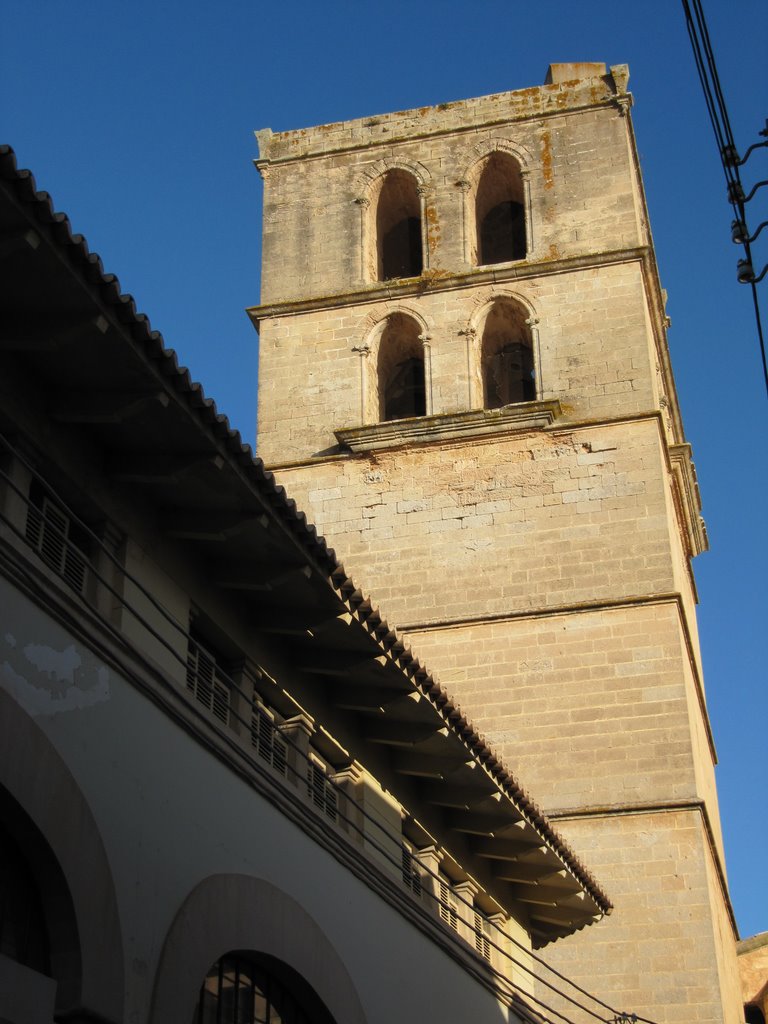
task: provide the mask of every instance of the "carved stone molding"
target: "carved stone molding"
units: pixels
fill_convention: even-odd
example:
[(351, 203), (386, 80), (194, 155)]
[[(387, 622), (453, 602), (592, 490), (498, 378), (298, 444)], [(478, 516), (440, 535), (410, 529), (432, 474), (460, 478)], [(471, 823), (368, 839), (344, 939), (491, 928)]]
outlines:
[(669, 456), (671, 465), (676, 505), (685, 533), (689, 555), (693, 557), (709, 549), (706, 526), (701, 513), (701, 503), (695, 467), (691, 457), (691, 446), (687, 443), (670, 445)]
[(408, 443), (426, 443), (472, 437), (480, 437), (503, 433), (541, 430), (552, 426), (561, 414), (560, 402), (547, 400), (515, 404), (492, 410), (477, 410), (461, 413), (429, 415), (341, 429), (334, 432), (339, 443), (353, 451), (367, 451), (394, 447)]

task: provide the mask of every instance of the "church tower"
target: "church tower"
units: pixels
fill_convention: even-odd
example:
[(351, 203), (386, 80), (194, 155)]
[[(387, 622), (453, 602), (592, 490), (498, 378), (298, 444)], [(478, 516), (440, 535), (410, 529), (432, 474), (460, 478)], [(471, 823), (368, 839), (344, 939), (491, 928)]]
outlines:
[[(682, 428), (666, 344), (666, 322), (630, 116), (627, 66), (553, 64), (544, 86), (280, 134), (259, 131), (259, 169), (265, 181), (262, 305), (250, 311), (260, 333), (258, 452), (424, 662), (438, 675), (605, 887), (616, 908), (610, 919), (546, 951), (552, 964), (614, 1006), (625, 1006), (658, 1023), (740, 1021), (740, 1000), (713, 768), (715, 760), (702, 683), (691, 559), (707, 546), (694, 471)], [(547, 888), (529, 883), (522, 868), (516, 882), (521, 900), (547, 905)]]

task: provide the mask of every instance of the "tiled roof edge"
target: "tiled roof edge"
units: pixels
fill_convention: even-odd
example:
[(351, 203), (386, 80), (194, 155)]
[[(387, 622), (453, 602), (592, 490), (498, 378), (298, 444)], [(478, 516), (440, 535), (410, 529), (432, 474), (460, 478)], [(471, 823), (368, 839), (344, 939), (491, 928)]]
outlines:
[(161, 332), (152, 329), (147, 315), (137, 311), (133, 297), (120, 291), (118, 277), (104, 271), (100, 256), (90, 252), (84, 236), (73, 232), (67, 215), (55, 212), (50, 194), (37, 189), (32, 171), (18, 168), (12, 146), (0, 144), (0, 180), (12, 184), (21, 202), (34, 204), (33, 215), (41, 224), (52, 225), (55, 242), (66, 249), (68, 258), (88, 282), (101, 288), (104, 302), (115, 308), (116, 317), (129, 332), (133, 341), (143, 346), (145, 357), (159, 368), (237, 464), (259, 490), (328, 576), (348, 609), (375, 637), (384, 652), (391, 655), (436, 707), (448, 726), (462, 739), (528, 821), (559, 856), (605, 914), (614, 907), (601, 888), (536, 805), (434, 676), (422, 665), (346, 573), (336, 554), (257, 456), (224, 414), (218, 413), (215, 401), (205, 396), (201, 383), (192, 380), (187, 368), (179, 365), (174, 349), (166, 348)]

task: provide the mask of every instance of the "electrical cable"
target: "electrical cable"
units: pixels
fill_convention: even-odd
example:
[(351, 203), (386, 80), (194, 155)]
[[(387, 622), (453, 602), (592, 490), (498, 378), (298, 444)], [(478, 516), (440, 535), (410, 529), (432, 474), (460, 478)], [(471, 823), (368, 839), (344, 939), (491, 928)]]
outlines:
[[(739, 169), (754, 149), (767, 144), (758, 143), (750, 147), (743, 159), (739, 158), (734, 138), (701, 0), (682, 0), (687, 29), (701, 86), (703, 91), (708, 115), (715, 137), (728, 189), (728, 197), (738, 214), (738, 220), (746, 226), (745, 205), (753, 196), (762, 183), (758, 183), (748, 196), (744, 194)], [(740, 241), (744, 249), (747, 267), (752, 275), (743, 279), (751, 285), (756, 324), (766, 391), (768, 395), (768, 362), (760, 308), (754, 274), (749, 232), (746, 231), (744, 239)]]

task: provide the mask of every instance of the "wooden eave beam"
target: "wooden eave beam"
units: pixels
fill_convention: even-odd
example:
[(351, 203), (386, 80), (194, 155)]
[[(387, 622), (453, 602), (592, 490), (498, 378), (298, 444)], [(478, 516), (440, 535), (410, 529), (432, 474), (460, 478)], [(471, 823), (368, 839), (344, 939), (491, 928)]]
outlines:
[(438, 721), (432, 724), (425, 722), (389, 721), (384, 718), (380, 721), (363, 723), (364, 739), (372, 743), (400, 747), (412, 747), (423, 742), (441, 731)]
[[(418, 788), (420, 797), (433, 805), (473, 811), (489, 809), (494, 801), (494, 793), (499, 799), (501, 795), (489, 780), (487, 787), (464, 785), (457, 781), (450, 780), (444, 784), (426, 782)], [(464, 777), (468, 776), (471, 772), (464, 772)]]
[(157, 403), (160, 407), (167, 407), (170, 401), (169, 395), (164, 391), (158, 389), (150, 391), (68, 391), (58, 397), (49, 409), (52, 418), (61, 422), (89, 424), (104, 424), (119, 423), (125, 419), (138, 415), (150, 405)]
[[(521, 899), (530, 898), (536, 900), (553, 901), (559, 905), (574, 898), (583, 900), (585, 896), (582, 888), (574, 878), (563, 880), (563, 886), (543, 883), (525, 883), (515, 882), (511, 884), (511, 890), (515, 899)], [(542, 876), (546, 878), (546, 870)], [(500, 880), (504, 880), (499, 874)]]
[(4, 317), (0, 329), (0, 351), (12, 352), (16, 351), (42, 353), (54, 351), (84, 340), (104, 335), (109, 328), (109, 323), (103, 315), (83, 312), (80, 316), (69, 313), (58, 315), (52, 314), (32, 314), (22, 317), (12, 315)]
[(216, 453), (189, 452), (169, 453), (136, 453), (112, 454), (107, 461), (106, 470), (107, 476), (114, 481), (145, 484), (166, 483), (176, 483), (187, 473), (196, 467), (209, 464), (218, 469), (223, 466), (223, 459)]
[(163, 533), (169, 538), (183, 540), (207, 542), (223, 542), (238, 534), (255, 522), (261, 522), (261, 518), (249, 513), (211, 511), (205, 512), (180, 510), (165, 513), (163, 519)]
[(527, 885), (538, 885), (554, 878), (559, 877), (572, 879), (564, 868), (553, 870), (549, 867), (517, 861), (499, 862), (494, 869), (495, 877), (502, 881)]
[(393, 687), (388, 687), (347, 684), (332, 686), (329, 691), (329, 702), (342, 710), (360, 711), (364, 712), (379, 709), (383, 709), (400, 699), (410, 691)]
[[(310, 674), (337, 676), (341, 681), (337, 688), (346, 690), (353, 688), (367, 689), (372, 674), (369, 670), (374, 666), (381, 670), (387, 668), (388, 660), (375, 645), (371, 644), (366, 652), (356, 648), (346, 651), (342, 646), (334, 650), (314, 645), (309, 649), (299, 653), (296, 666), (300, 671)], [(383, 672), (374, 670), (376, 678), (384, 676)], [(349, 678), (357, 682), (350, 685)]]
[(416, 752), (396, 750), (392, 752), (393, 764), (394, 771), (399, 774), (428, 779), (442, 779), (454, 773), (458, 767), (466, 763), (468, 754), (454, 751), (443, 754), (424, 754)]
[(263, 564), (254, 559), (244, 561), (237, 567), (218, 572), (214, 580), (215, 585), (222, 589), (237, 591), (257, 591), (270, 592), (279, 587), (288, 584), (296, 584), (311, 577), (312, 571), (308, 565), (287, 569)]
[(506, 828), (511, 822), (509, 815), (501, 813), (477, 813), (470, 811), (450, 811), (446, 817), (446, 823), (452, 830), (481, 837), (493, 837)]

